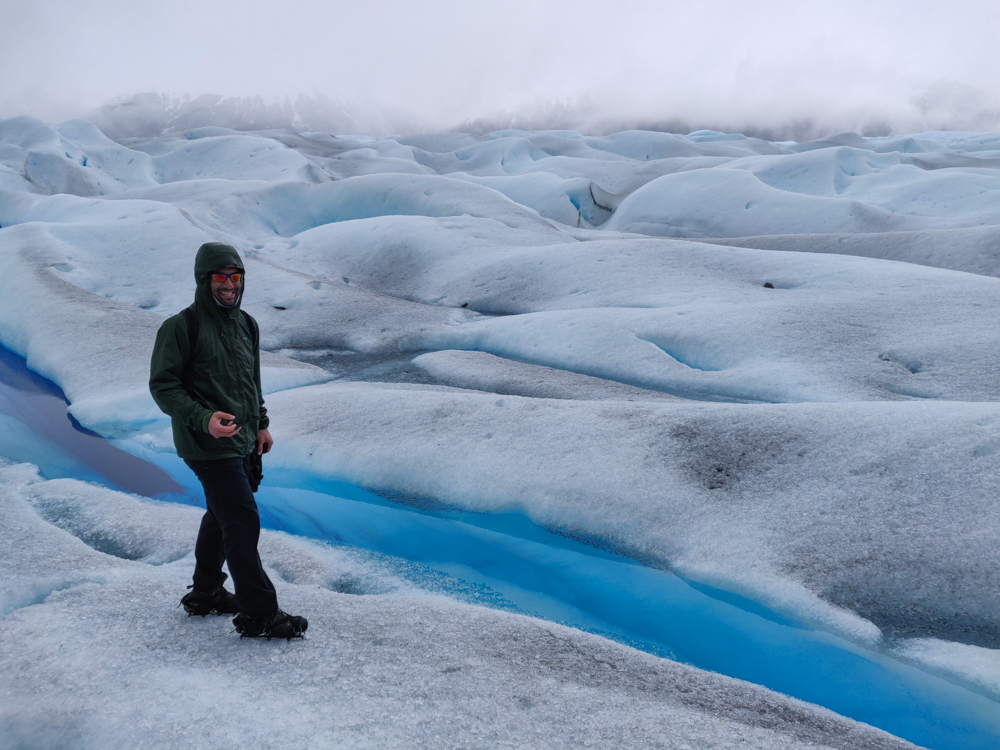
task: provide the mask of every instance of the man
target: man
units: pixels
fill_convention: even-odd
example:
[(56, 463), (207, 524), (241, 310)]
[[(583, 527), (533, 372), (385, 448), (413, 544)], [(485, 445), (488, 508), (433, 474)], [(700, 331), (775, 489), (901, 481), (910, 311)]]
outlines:
[[(205, 491), (207, 510), (202, 520), (195, 547), (196, 564), (192, 589), (180, 602), (190, 615), (237, 614), (232, 623), (243, 637), (291, 638), (302, 635), (308, 626), (305, 618), (286, 614), (279, 609), (274, 587), (262, 567), (257, 549), (261, 523), (251, 487), (254, 461), (273, 446), (260, 385), (259, 333), (256, 321), (239, 309), (244, 287), (243, 263), (234, 247), (220, 243), (206, 243), (200, 247), (195, 260), (196, 295), (193, 307), (166, 320), (158, 331), (151, 362), (150, 391), (159, 408), (171, 417), (174, 443), (178, 454), (197, 475)], [(221, 570), (226, 561), (235, 585), (235, 596), (222, 586), (227, 577)]]

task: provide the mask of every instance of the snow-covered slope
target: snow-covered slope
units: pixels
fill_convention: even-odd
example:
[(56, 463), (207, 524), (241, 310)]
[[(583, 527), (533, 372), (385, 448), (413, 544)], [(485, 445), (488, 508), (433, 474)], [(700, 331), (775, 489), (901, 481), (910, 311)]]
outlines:
[[(334, 479), (476, 512), (518, 510), (530, 519), (768, 605), (774, 610), (998, 696), (995, 649), (1000, 648), (1000, 602), (982, 593), (996, 590), (1000, 453), (998, 302), (1000, 287), (1000, 136), (958, 133), (869, 139), (849, 134), (798, 146), (705, 132), (688, 135), (630, 132), (597, 139), (567, 132), (452, 133), (365, 141), (320, 134), (202, 128), (120, 147), (83, 121), (49, 126), (26, 117), (0, 123), (0, 340), (64, 389), (79, 422), (138, 449), (170, 452), (167, 424), (144, 390), (150, 347), (158, 323), (190, 302), (194, 251), (211, 238), (234, 243), (247, 260), (246, 308), (260, 322), (276, 448), (269, 465), (286, 476)], [(522, 628), (519, 619), (470, 611), (454, 619), (501, 618), (487, 628)], [(320, 609), (337, 606), (322, 593), (300, 599)]]

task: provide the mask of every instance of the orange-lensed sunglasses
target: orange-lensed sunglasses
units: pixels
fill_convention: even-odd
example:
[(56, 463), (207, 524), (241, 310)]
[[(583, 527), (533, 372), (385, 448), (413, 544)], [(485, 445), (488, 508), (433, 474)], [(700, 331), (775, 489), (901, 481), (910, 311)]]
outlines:
[(231, 279), (233, 283), (238, 283), (242, 280), (243, 272), (234, 272), (229, 274), (222, 272), (213, 272), (211, 275), (211, 279), (216, 282), (223, 283), (227, 278)]

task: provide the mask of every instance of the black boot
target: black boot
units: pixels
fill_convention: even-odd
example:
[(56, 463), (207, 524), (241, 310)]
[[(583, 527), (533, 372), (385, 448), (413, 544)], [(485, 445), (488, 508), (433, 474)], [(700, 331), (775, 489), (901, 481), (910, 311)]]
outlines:
[(242, 638), (246, 637), (250, 638), (263, 637), (269, 640), (273, 638), (285, 638), (289, 640), (294, 637), (301, 637), (309, 625), (305, 617), (290, 615), (279, 609), (274, 612), (263, 616), (251, 617), (241, 614), (237, 615), (233, 620), (233, 625)]
[(180, 602), (189, 616), (194, 615), (205, 616), (209, 614), (215, 614), (219, 615), (240, 613), (240, 609), (235, 596), (224, 588), (223, 584), (228, 576), (223, 572), (223, 582), (212, 592), (201, 592), (193, 590), (184, 596)]

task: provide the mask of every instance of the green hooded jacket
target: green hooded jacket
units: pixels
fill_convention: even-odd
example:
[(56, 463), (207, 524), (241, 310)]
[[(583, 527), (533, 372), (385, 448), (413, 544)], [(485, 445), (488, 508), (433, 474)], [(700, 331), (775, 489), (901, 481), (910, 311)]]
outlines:
[[(196, 292), (194, 310), (198, 323), (198, 335), (194, 351), (190, 351), (187, 321), (181, 313), (168, 318), (159, 329), (152, 354), (149, 385), (151, 394), (160, 409), (171, 417), (174, 443), (179, 457), (196, 460), (213, 460), (245, 456), (256, 446), (256, 432), (268, 426), (260, 382), (259, 333), (256, 322), (240, 312), (241, 294), (233, 308), (222, 308), (211, 294), (210, 273), (231, 266), (243, 270), (243, 263), (234, 247), (220, 243), (205, 243), (198, 251), (195, 261)], [(215, 438), (208, 433), (209, 418), (216, 410), (234, 415), (239, 423), (258, 415), (259, 422), (246, 425), (232, 438)], [(190, 382), (184, 382), (186, 367), (190, 358)]]

